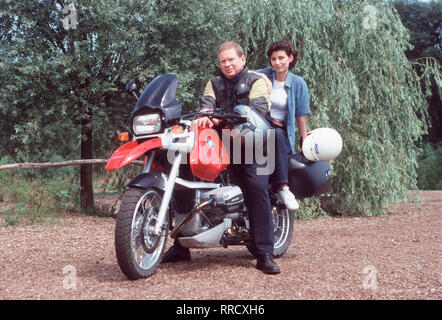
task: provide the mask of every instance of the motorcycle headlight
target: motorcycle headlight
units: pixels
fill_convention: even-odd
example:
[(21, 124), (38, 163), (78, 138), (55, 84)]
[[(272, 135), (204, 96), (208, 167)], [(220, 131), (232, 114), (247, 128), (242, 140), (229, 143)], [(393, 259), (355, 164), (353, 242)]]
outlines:
[(137, 135), (141, 135), (155, 133), (161, 130), (161, 119), (159, 114), (157, 113), (153, 113), (155, 114), (151, 114), (136, 116), (133, 121), (133, 129), (135, 134)]

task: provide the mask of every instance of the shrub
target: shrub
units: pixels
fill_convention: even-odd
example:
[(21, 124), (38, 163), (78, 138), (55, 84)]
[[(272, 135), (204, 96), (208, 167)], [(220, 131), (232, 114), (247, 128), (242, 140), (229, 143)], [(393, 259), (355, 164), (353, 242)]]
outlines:
[(418, 185), (419, 189), (424, 190), (442, 190), (442, 165), (441, 167), (442, 159), (442, 141), (437, 143), (426, 143), (420, 156), (418, 160)]
[(9, 201), (13, 203), (13, 207), (0, 211), (5, 215), (4, 219), (7, 225), (11, 225), (15, 224), (19, 221), (26, 223), (39, 223), (56, 220), (60, 217), (60, 213), (68, 211), (76, 211), (79, 203), (79, 187), (77, 181), (71, 182), (74, 178), (68, 175), (64, 176), (54, 176), (50, 179), (39, 176), (28, 178), (19, 173), (9, 171), (0, 175), (0, 197), (5, 201)]

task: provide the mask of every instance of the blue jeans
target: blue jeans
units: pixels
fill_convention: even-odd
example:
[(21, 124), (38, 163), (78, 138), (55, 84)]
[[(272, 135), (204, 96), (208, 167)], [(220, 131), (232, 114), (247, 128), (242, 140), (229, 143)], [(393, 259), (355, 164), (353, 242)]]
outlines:
[(276, 130), (275, 131), (275, 169), (273, 173), (270, 177), (270, 181), (274, 187), (276, 187), (282, 184), (288, 184), (288, 158), (291, 153), (291, 149), (287, 135), (283, 128), (276, 127), (272, 129)]

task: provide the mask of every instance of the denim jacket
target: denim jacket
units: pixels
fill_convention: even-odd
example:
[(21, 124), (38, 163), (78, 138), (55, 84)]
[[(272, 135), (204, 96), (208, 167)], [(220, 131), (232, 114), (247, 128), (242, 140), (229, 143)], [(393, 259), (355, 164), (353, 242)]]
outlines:
[[(294, 74), (289, 71), (284, 85), (288, 98), (288, 111), (286, 127), (287, 127), (287, 133), (291, 148), (292, 154), (295, 154), (295, 141), (296, 135), (295, 130), (296, 122), (295, 118), (303, 115), (310, 114), (310, 105), (307, 85), (303, 78)], [(275, 69), (268, 67), (260, 70), (255, 70), (256, 72), (263, 73), (274, 83), (276, 75)]]

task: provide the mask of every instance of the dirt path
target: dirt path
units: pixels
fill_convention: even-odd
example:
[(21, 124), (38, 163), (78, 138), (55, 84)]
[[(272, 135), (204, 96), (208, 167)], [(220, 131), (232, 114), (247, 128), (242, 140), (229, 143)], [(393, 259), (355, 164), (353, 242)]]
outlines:
[(114, 219), (71, 215), (60, 225), (12, 226), (0, 229), (0, 299), (209, 299), (406, 299), (442, 299), (442, 236), (442, 191), (423, 192), (423, 201), (419, 210), (414, 204), (394, 206), (388, 216), (379, 218), (335, 218), (311, 221), (295, 221), (294, 239), (287, 253), (277, 261), (283, 273), (276, 276), (265, 275), (254, 267), (255, 261), (244, 247), (231, 247), (227, 249), (192, 250), (192, 262), (162, 265), (152, 278), (132, 282), (127, 280), (120, 271), (116, 261), (113, 244)]

